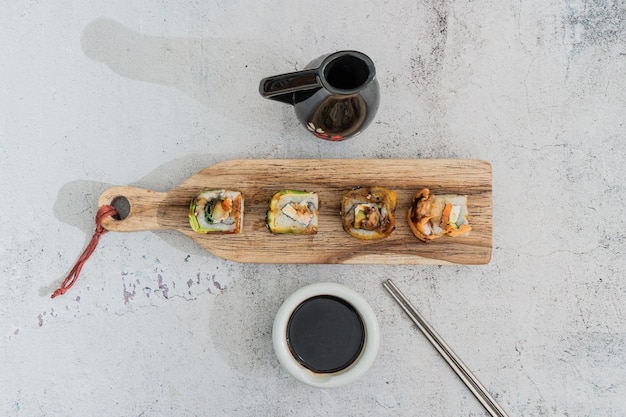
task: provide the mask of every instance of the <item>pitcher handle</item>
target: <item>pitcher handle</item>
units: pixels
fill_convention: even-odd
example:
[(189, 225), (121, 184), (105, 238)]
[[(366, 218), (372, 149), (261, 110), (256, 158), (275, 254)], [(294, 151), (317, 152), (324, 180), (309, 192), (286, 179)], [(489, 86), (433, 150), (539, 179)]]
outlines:
[(267, 77), (261, 80), (259, 87), (259, 92), (263, 97), (293, 105), (293, 93), (300, 91), (316, 89), (321, 87), (321, 83), (318, 76), (318, 69), (310, 69)]

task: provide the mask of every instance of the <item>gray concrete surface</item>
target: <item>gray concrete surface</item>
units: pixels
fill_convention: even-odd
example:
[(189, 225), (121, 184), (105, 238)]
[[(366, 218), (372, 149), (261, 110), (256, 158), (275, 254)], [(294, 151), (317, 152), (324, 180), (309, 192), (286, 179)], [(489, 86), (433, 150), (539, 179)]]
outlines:
[[(391, 276), (512, 416), (626, 416), (626, 188), (626, 4), (624, 0), (363, 2), (183, 1), (44, 2), (5, 0), (0, 15), (0, 190), (2, 197), (0, 224), (0, 416), (484, 416), (483, 409), (382, 289), (381, 281)], [(52, 301), (49, 297), (90, 239), (98, 194), (112, 185), (133, 185), (165, 192), (205, 166), (233, 158), (305, 158), (456, 158), (489, 160), (493, 166), (494, 246), (492, 262), (485, 266), (426, 266), (256, 265), (231, 263), (211, 256), (175, 232), (107, 233), (71, 292)], [(323, 280), (343, 283), (366, 296), (379, 317), (383, 339), (377, 360), (364, 378), (346, 387), (324, 391), (297, 383), (280, 368), (269, 341), (273, 316), (284, 298), (302, 285)], [(366, 52), (376, 62), (383, 100), (375, 122), (363, 135), (338, 144), (308, 137), (289, 107), (261, 99), (256, 89), (263, 76), (299, 69), (316, 56), (345, 48)]]

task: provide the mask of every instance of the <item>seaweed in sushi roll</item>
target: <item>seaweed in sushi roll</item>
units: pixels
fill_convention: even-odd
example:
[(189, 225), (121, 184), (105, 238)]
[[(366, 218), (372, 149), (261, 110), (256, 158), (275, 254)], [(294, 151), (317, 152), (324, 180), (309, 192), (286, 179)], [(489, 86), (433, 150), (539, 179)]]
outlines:
[(192, 228), (195, 232), (202, 233), (222, 233), (227, 234), (240, 233), (243, 221), (243, 197), (241, 192), (226, 190), (204, 190), (196, 195), (191, 202), (189, 210), (189, 221)]
[(396, 206), (396, 192), (380, 187), (363, 187), (350, 191), (343, 196), (341, 207), (342, 223), (345, 231), (351, 235), (360, 239), (380, 239), (389, 236), (395, 228), (395, 219), (394, 215)]

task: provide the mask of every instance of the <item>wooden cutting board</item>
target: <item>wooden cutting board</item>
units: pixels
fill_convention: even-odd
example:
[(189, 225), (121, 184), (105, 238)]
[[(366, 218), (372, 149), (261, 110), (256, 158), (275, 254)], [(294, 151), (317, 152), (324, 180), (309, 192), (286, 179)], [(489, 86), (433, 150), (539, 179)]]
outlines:
[[(388, 160), (311, 159), (307, 160), (231, 160), (203, 169), (169, 192), (163, 193), (132, 187), (115, 187), (107, 190), (100, 196), (99, 206), (110, 204), (118, 197), (126, 198), (130, 204), (130, 212), (124, 220), (106, 219), (102, 224), (107, 230), (124, 232), (169, 229), (174, 229), (188, 236), (212, 254), (232, 261), (258, 263), (324, 263), (333, 264), (356, 263), (381, 264), (484, 264), (490, 261), (492, 246), (492, 183), (491, 166), (487, 161), (469, 160)], [(421, 242), (412, 234), (405, 218), (413, 193), (427, 186), (434, 194), (460, 194), (468, 196), (468, 209), (473, 230), (466, 236), (457, 238), (443, 237), (428, 243)], [(359, 240), (346, 233), (341, 226), (340, 205), (343, 195), (354, 187), (376, 185), (397, 191), (396, 229), (388, 238), (377, 240)], [(205, 189), (229, 189), (241, 191), (244, 197), (244, 220), (242, 233), (234, 235), (198, 234), (193, 231), (188, 222), (188, 208), (195, 194)], [(284, 189), (292, 189), (318, 192), (320, 201), (318, 233), (314, 235), (274, 235), (266, 228), (265, 219), (268, 202), (274, 192)]]

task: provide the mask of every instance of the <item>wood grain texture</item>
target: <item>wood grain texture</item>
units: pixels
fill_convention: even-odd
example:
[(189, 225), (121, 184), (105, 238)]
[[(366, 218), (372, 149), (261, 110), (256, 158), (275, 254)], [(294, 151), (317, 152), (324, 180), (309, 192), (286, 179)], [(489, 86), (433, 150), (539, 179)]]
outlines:
[[(177, 230), (191, 238), (208, 251), (223, 258), (239, 262), (270, 263), (465, 264), (484, 264), (490, 261), (492, 246), (492, 181), (491, 166), (487, 161), (471, 160), (360, 160), (331, 159), (327, 160), (234, 160), (216, 164), (197, 173), (169, 192), (162, 193), (131, 187), (117, 187), (106, 190), (100, 197), (99, 206), (109, 204), (117, 197), (127, 197), (131, 207), (129, 215), (123, 220), (108, 219), (102, 224), (109, 231), (134, 231), (168, 229)], [(462, 194), (468, 196), (468, 209), (473, 230), (466, 237), (451, 238), (446, 236), (428, 243), (420, 242), (410, 231), (406, 218), (412, 195), (423, 187), (429, 187), (434, 194)], [(396, 212), (396, 230), (386, 239), (368, 241), (356, 239), (345, 232), (341, 226), (340, 205), (343, 195), (354, 187), (376, 185), (395, 190), (398, 196)], [(242, 191), (244, 198), (244, 220), (242, 233), (235, 235), (206, 235), (193, 232), (188, 222), (188, 209), (193, 196), (201, 190), (223, 188)], [(268, 202), (274, 192), (283, 189), (294, 189), (318, 192), (320, 202), (318, 233), (314, 235), (273, 235), (266, 229), (265, 218)]]

